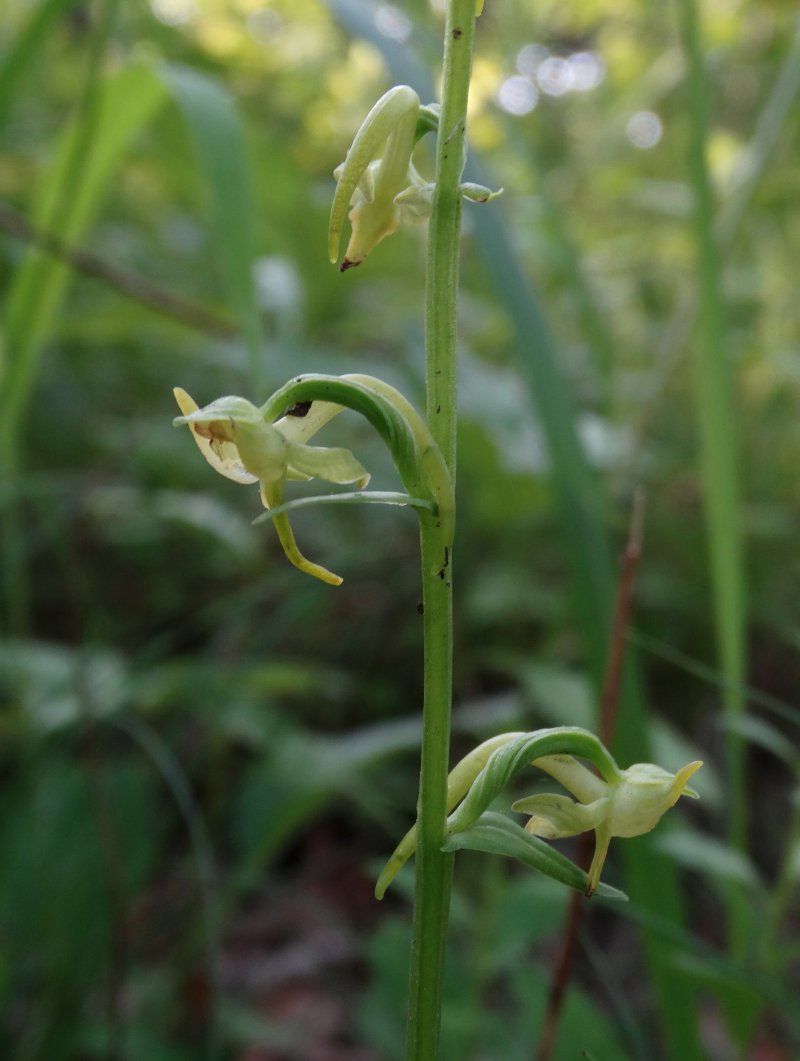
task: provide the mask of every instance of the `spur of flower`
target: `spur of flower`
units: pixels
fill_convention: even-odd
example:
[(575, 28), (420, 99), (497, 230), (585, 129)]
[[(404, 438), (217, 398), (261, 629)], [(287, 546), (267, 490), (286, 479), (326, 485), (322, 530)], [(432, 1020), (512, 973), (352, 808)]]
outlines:
[(597, 889), (611, 837), (634, 837), (651, 831), (682, 795), (698, 799), (698, 793), (686, 783), (702, 765), (701, 761), (692, 761), (673, 774), (651, 763), (636, 764), (605, 781), (569, 755), (552, 755), (535, 759), (532, 764), (558, 780), (576, 799), (558, 794), (538, 794), (518, 800), (512, 806), (513, 810), (531, 815), (524, 828), (528, 833), (548, 840), (573, 836), (594, 829), (596, 836), (595, 852), (588, 875), (586, 894), (591, 895)]
[[(174, 420), (175, 425), (187, 424), (202, 455), (218, 473), (238, 483), (247, 484), (259, 483), (262, 502), (267, 510), (282, 506), (285, 481), (317, 478), (338, 484), (355, 484), (359, 491), (367, 485), (371, 476), (348, 449), (309, 446), (306, 441), (329, 420), (339, 408), (325, 403), (314, 403), (317, 408), (293, 410), (273, 423), (265, 419), (260, 409), (244, 398), (232, 396), (223, 397), (202, 408), (182, 388), (174, 388), (174, 394), (182, 415)], [(325, 568), (308, 560), (299, 550), (286, 514), (278, 512), (273, 519), (283, 549), (290, 562), (303, 571), (331, 585), (340, 585), (343, 579)]]

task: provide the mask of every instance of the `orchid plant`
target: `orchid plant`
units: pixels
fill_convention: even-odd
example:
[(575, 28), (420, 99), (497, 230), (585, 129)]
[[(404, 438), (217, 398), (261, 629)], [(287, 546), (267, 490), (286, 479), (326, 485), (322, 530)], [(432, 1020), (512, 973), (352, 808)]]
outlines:
[[(202, 408), (180, 387), (174, 391), (181, 414), (174, 423), (188, 426), (205, 460), (220, 474), (241, 484), (259, 485), (266, 518), (273, 521), (286, 558), (301, 571), (336, 586), (342, 578), (301, 554), (289, 522), (289, 512), (300, 505), (358, 501), (409, 505), (416, 509), (420, 522), (424, 632), (424, 692), (420, 790), (417, 821), (395, 849), (376, 885), (378, 899), (410, 856), (417, 856), (407, 1050), (408, 1059), (433, 1061), (437, 1053), (444, 951), (453, 851), (464, 848), (515, 857), (574, 889), (614, 899), (625, 895), (600, 880), (611, 837), (632, 837), (649, 831), (682, 795), (697, 797), (687, 782), (702, 763), (693, 761), (674, 774), (648, 763), (620, 769), (604, 745), (588, 731), (569, 727), (501, 734), (476, 747), (448, 774), (452, 673), (452, 554), (455, 520), (453, 477), (455, 461), (455, 327), (461, 200), (488, 202), (500, 193), (461, 181), (466, 154), (466, 110), (476, 16), (476, 0), (448, 0), (442, 105), (423, 106), (410, 86), (393, 87), (370, 110), (338, 170), (328, 235), (329, 258), (336, 263), (346, 215), (352, 230), (340, 271), (359, 265), (380, 242), (406, 224), (430, 219), (426, 304), (427, 420), (392, 386), (369, 375), (301, 375), (290, 381), (259, 406), (242, 397), (220, 397)], [(366, 492), (371, 475), (350, 450), (310, 445), (311, 439), (346, 407), (363, 415), (387, 444), (406, 492)], [(528, 764), (552, 776), (572, 795), (538, 794), (516, 800), (512, 810), (530, 815), (525, 827), (490, 808), (508, 782)], [(593, 830), (597, 838), (589, 875), (545, 842)], [(427, 132), (437, 133), (436, 179), (425, 181), (412, 162), (415, 144)], [(286, 483), (314, 479), (356, 490), (285, 501)]]

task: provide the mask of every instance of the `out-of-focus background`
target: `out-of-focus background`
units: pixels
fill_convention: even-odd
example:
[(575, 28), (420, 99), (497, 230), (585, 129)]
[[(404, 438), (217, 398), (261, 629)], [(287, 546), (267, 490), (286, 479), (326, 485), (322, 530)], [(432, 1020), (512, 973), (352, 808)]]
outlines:
[[(303, 551), (346, 577), (338, 590), (301, 575), (284, 560), (270, 524), (253, 527), (258, 495), (212, 474), (185, 431), (172, 428), (174, 384), (204, 403), (233, 392), (259, 403), (297, 371), (376, 373), (423, 405), (424, 225), (384, 241), (361, 268), (341, 276), (325, 257), (332, 174), (369, 107), (392, 83), (411, 83), (425, 102), (436, 99), (443, 5), (352, 0), (21, 0), (4, 5), (0, 27), (0, 491), (3, 640), (0, 646), (0, 1044), (6, 1059), (391, 1061), (402, 1056), (412, 870), (403, 873), (382, 905), (371, 896), (376, 870), (414, 818), (421, 697), (417, 530), (410, 510), (322, 507), (294, 518)], [(628, 639), (632, 667), (618, 714), (616, 754), (676, 766), (702, 757), (699, 805), (684, 801), (654, 836), (613, 843), (606, 877), (632, 894), (629, 906), (590, 904), (556, 1057), (733, 1059), (798, 1056), (798, 798), (800, 339), (797, 289), (799, 24), (793, 3), (708, 0), (645, 5), (634, 0), (488, 0), (478, 30), (471, 100), (469, 177), (506, 190), (492, 205), (465, 205), (460, 333), (455, 752), (500, 730), (596, 722), (619, 569), (635, 488), (647, 492), (646, 533)], [(458, 859), (442, 1058), (505, 1061), (532, 1058), (568, 896), (526, 868), (463, 853)], [(324, 437), (354, 449), (380, 488), (397, 488), (389, 458), (364, 424), (341, 416)], [(431, 142), (422, 141), (417, 165), (431, 174)]]

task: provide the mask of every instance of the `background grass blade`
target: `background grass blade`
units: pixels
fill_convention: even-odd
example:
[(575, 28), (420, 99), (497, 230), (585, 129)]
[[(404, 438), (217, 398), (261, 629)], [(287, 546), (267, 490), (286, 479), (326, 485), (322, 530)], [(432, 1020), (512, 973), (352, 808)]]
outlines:
[(191, 131), (210, 196), (213, 238), (219, 258), (219, 267), (230, 306), (241, 331), (249, 355), (250, 381), (254, 394), (261, 394), (266, 381), (264, 358), (264, 336), (254, 282), (254, 257), (253, 220), (255, 212), (251, 191), (244, 131), (234, 103), (228, 93), (211, 78), (199, 71), (175, 65), (161, 67), (164, 83), (180, 108)]
[[(54, 160), (36, 194), (31, 208), (32, 220), (66, 246), (78, 242), (98, 212), (107, 185), (132, 139), (151, 119), (164, 98), (163, 88), (147, 66), (132, 64), (104, 81), (94, 83), (96, 68), (92, 67), (82, 110), (63, 135), (57, 147)], [(16, 273), (5, 304), (4, 351), (0, 348), (0, 467), (6, 491), (13, 491), (19, 460), (19, 434), (41, 364), (42, 353), (64, 297), (71, 273), (69, 264), (31, 246)], [(17, 509), (9, 499), (4, 509), (3, 550), (6, 608), (12, 630), (25, 627), (26, 604), (25, 567)]]
[(48, 36), (58, 21), (77, 5), (78, 0), (44, 0), (33, 10), (23, 27), (2, 57), (0, 64), (0, 127), (4, 122), (18, 86), (28, 74), (37, 60), (37, 54), (48, 41)]
[[(552, 470), (552, 483), (570, 562), (575, 613), (583, 635), (587, 660), (598, 695), (602, 685), (611, 632), (611, 611), (615, 594), (615, 576), (596, 483), (576, 431), (575, 408), (558, 364), (557, 349), (533, 289), (522, 268), (499, 211), (490, 216), (488, 210), (475, 218), (477, 237), (490, 279), (512, 322), (521, 363), (547, 441)], [(659, 1000), (663, 1030), (670, 1044), (670, 1056), (701, 1058), (692, 993), (685, 979), (667, 962), (657, 939), (644, 925), (643, 938)], [(634, 902), (677, 925), (683, 925), (684, 915), (673, 865), (654, 851), (651, 837), (642, 837), (640, 842), (624, 849), (627, 889)], [(629, 661), (622, 689), (613, 751), (622, 764), (651, 760), (645, 713), (634, 659)]]
[[(729, 719), (734, 719), (745, 711), (745, 587), (738, 462), (737, 414), (733, 399), (733, 374), (722, 285), (722, 262), (714, 230), (715, 210), (706, 153), (709, 127), (710, 97), (697, 8), (694, 0), (680, 0), (681, 36), (687, 68), (688, 173), (693, 195), (692, 229), (695, 243), (699, 309), (695, 340), (696, 400), (700, 471), (705, 502), (714, 620), (720, 667), (725, 680), (724, 705)], [(746, 821), (744, 743), (735, 724), (726, 730), (730, 793), (730, 839), (737, 851), (746, 851)], [(745, 896), (737, 886), (730, 887), (730, 941), (733, 954), (742, 958), (747, 948), (750, 919)]]

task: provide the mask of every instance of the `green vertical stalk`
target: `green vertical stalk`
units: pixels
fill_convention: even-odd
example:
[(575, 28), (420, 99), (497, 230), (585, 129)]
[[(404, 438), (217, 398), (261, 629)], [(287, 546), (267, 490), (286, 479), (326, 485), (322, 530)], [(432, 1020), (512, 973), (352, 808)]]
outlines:
[[(737, 850), (746, 851), (746, 818), (744, 746), (736, 720), (745, 711), (745, 586), (738, 475), (738, 455), (731, 361), (728, 349), (720, 253), (714, 230), (714, 205), (706, 154), (710, 109), (709, 90), (696, 0), (679, 0), (682, 42), (687, 68), (688, 169), (694, 197), (693, 231), (696, 248), (699, 309), (695, 363), (701, 475), (705, 499), (715, 628), (721, 670), (725, 678), (724, 706), (728, 720), (727, 745), (730, 794), (730, 841)], [(747, 951), (749, 915), (746, 898), (741, 887), (733, 887), (729, 896), (730, 946), (733, 956), (740, 961)]]
[(448, 4), (445, 37), (442, 104), (437, 145), (436, 187), (430, 224), (426, 287), (426, 318), (425, 322), (427, 405), (428, 423), (453, 475), (455, 468), (456, 444), (456, 312), (459, 271), (459, 246), (461, 219), (461, 199), (459, 188), (466, 150), (465, 134), (467, 105), (475, 26), (475, 0), (452, 0)]
[[(438, 1051), (444, 958), (453, 860), (440, 850), (444, 840), (452, 684), (452, 560), (434, 519), (422, 518), (421, 533), (424, 623), (424, 697), (414, 922), (411, 958), (408, 1033), (406, 1055), (408, 1061), (435, 1061)], [(437, 144), (436, 185), (430, 229), (426, 287), (426, 350), (427, 418), (434, 437), (455, 479), (456, 449), (456, 322), (461, 214), (459, 188), (464, 159), (466, 115), (476, 17), (475, 0), (452, 0), (448, 5), (445, 34), (442, 106)]]
[[(3, 388), (0, 412), (0, 471), (5, 487), (0, 518), (0, 563), (4, 580), (5, 617), (10, 632), (22, 634), (29, 628), (31, 605), (24, 523), (20, 505), (19, 490), (22, 471), (22, 433), (25, 413), (36, 378), (42, 339), (48, 322), (42, 310), (42, 292), (47, 290), (47, 277), (67, 271), (64, 265), (54, 266), (43, 251), (33, 246), (19, 275), (28, 269), (33, 282), (27, 286), (18, 280), (6, 305), (5, 336), (8, 349), (6, 354), (0, 349), (0, 372)], [(100, 120), (103, 60), (115, 21), (119, 0), (99, 0), (92, 11), (95, 20), (88, 44), (85, 73), (74, 138), (60, 174), (61, 180), (42, 219), (44, 231), (65, 232), (76, 213), (80, 186), (88, 168)]]

